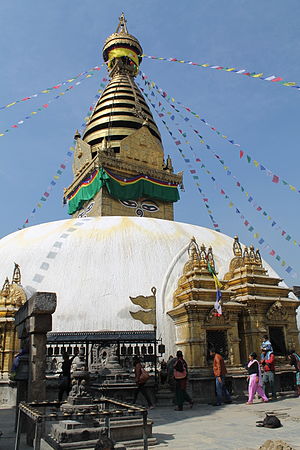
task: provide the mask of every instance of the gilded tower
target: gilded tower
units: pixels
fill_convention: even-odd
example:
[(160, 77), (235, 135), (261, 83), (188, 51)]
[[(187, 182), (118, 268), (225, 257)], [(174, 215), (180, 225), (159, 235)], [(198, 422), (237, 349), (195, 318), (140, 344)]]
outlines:
[(14, 356), (19, 350), (19, 345), (20, 346), (14, 323), (14, 317), (19, 308), (26, 302), (26, 295), (21, 285), (21, 272), (18, 264), (15, 265), (11, 284), (7, 277), (2, 288), (0, 291), (0, 379), (7, 378), (11, 368)]
[(172, 162), (169, 155), (165, 161), (160, 134), (149, 108), (140, 90), (134, 80), (138, 73), (142, 54), (142, 49), (138, 40), (128, 32), (125, 17), (122, 13), (116, 32), (106, 39), (103, 49), (103, 57), (109, 72), (110, 80), (92, 113), (82, 137), (77, 131), (75, 135), (76, 144), (73, 167), (74, 181), (65, 191), (65, 199), (68, 203), (69, 213), (72, 217), (93, 216), (142, 216), (173, 220), (173, 203), (179, 199), (178, 188), (182, 181), (182, 175), (173, 173)]

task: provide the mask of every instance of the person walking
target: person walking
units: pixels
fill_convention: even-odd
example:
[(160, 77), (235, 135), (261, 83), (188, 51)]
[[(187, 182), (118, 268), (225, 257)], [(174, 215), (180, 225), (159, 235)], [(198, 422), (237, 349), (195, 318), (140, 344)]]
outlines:
[(176, 354), (177, 357), (173, 367), (173, 373), (175, 381), (175, 385), (176, 399), (177, 407), (174, 409), (177, 411), (183, 411), (183, 405), (185, 401), (189, 403), (191, 408), (193, 407), (193, 401), (188, 394), (186, 390), (187, 386), (188, 372), (188, 367), (186, 362), (183, 358), (182, 351), (178, 350)]
[(64, 392), (66, 392), (67, 397), (68, 396), (71, 389), (71, 371), (72, 363), (77, 354), (75, 354), (70, 360), (68, 352), (64, 352), (62, 356), (63, 356), (62, 370), (60, 382), (59, 387), (58, 402), (62, 402)]
[(143, 395), (147, 402), (148, 406), (149, 409), (153, 409), (153, 405), (150, 398), (145, 385), (147, 380), (149, 379), (149, 375), (147, 371), (143, 368), (139, 357), (135, 356), (133, 359), (134, 368), (135, 372), (135, 381), (137, 385), (137, 388), (135, 392), (134, 397), (133, 403), (137, 403), (136, 402), (139, 392)]
[(292, 367), (293, 365), (296, 370), (296, 383), (297, 395), (300, 399), (300, 355), (295, 352), (297, 351), (293, 350), (290, 350), (288, 353), (288, 357), (290, 361), (290, 364)]
[(216, 391), (217, 401), (213, 406), (220, 406), (224, 396), (226, 404), (232, 403), (231, 397), (226, 387), (225, 382), (225, 376), (227, 372), (224, 361), (223, 357), (217, 352), (215, 348), (210, 348), (210, 354), (213, 358), (213, 370), (215, 378), (216, 387)]
[(266, 395), (269, 397), (268, 392), (268, 385), (269, 385), (272, 395), (272, 400), (276, 399), (277, 398), (276, 394), (275, 385), (275, 357), (273, 351), (268, 350), (266, 347), (262, 347), (261, 360), (261, 364), (263, 371), (262, 382), (263, 380), (263, 387)]
[(260, 367), (259, 363), (256, 358), (257, 358), (257, 354), (254, 352), (249, 355), (248, 372), (248, 379), (249, 383), (248, 388), (248, 400), (246, 404), (249, 405), (253, 404), (253, 400), (256, 393), (262, 398), (264, 402), (268, 402), (268, 399), (263, 389), (262, 384), (262, 380)]

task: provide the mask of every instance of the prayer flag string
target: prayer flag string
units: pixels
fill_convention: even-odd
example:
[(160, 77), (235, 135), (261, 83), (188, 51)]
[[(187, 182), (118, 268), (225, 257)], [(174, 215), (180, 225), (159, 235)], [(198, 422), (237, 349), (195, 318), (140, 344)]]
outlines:
[(93, 76), (93, 75), (95, 75), (90, 73), (82, 78), (78, 81), (72, 85), (66, 88), (64, 91), (60, 92), (54, 97), (46, 103), (42, 105), (43, 106), (38, 108), (34, 111), (33, 111), (23, 119), (10, 126), (9, 128), (1, 132), (0, 133), (0, 137), (5, 136), (5, 134), (9, 132), (13, 129), (15, 129), (19, 128), (19, 126), (25, 124), (27, 119), (28, 120), (35, 116), (37, 114), (43, 111), (48, 108), (51, 103), (60, 98), (75, 87), (81, 84), (84, 80)]
[[(216, 180), (212, 173), (201, 160), (200, 158), (197, 158), (194, 150), (189, 141), (185, 141), (184, 145), (188, 145), (190, 149), (194, 154), (196, 163), (200, 164), (200, 168), (207, 174), (216, 187), (218, 192), (220, 193), (226, 202), (229, 200), (228, 207), (235, 211), (238, 216), (242, 220), (243, 224), (247, 229), (253, 236), (257, 240), (258, 244), (263, 250), (267, 251), (269, 255), (275, 258), (276, 262), (278, 262), (288, 275), (295, 279), (298, 278), (298, 274), (286, 261), (281, 255), (280, 256), (265, 239), (254, 227), (241, 211), (226, 193), (224, 189), (220, 186), (218, 184)], [(181, 147), (182, 144), (180, 140), (171, 130), (167, 124), (165, 120), (163, 120), (156, 104), (151, 102), (151, 105), (160, 118), (174, 142), (181, 155), (184, 153)], [(184, 159), (186, 163), (190, 163), (190, 159), (185, 157)], [(190, 169), (190, 173), (196, 173), (196, 169)]]
[[(233, 174), (231, 169), (226, 163), (223, 157), (216, 153), (214, 149), (209, 145), (205, 142), (204, 137), (200, 135), (199, 131), (193, 128), (191, 124), (189, 126), (199, 139), (201, 144), (204, 145), (205, 149), (209, 150), (218, 161), (221, 165), (225, 171), (227, 176), (230, 176), (234, 181), (234, 186), (238, 188), (247, 198), (247, 200), (252, 207), (265, 218), (266, 218), (274, 230), (279, 231), (281, 237), (291, 244), (300, 247), (300, 243), (295, 239), (285, 230), (278, 224), (278, 221), (271, 217), (260, 204), (257, 203), (254, 197), (243, 185), (237, 177)], [(151, 97), (153, 90), (150, 83), (144, 80), (145, 84), (151, 92)], [(166, 113), (171, 118), (173, 113), (168, 110), (165, 114), (159, 113), (160, 117), (164, 117)], [(187, 136), (186, 132), (179, 127), (178, 130), (184, 138)], [(185, 117), (178, 111), (179, 116), (185, 121)], [(176, 126), (181, 126), (181, 124), (175, 123)], [(147, 93), (145, 93), (145, 97), (149, 98)], [(157, 98), (155, 94), (154, 95), (157, 101)]]
[[(94, 67), (82, 72), (75, 76), (70, 78), (67, 80), (57, 83), (53, 86), (42, 90), (34, 94), (32, 94), (21, 99), (17, 100), (14, 101), (1, 107), (0, 106), (0, 110), (4, 110), (12, 107), (19, 103), (22, 103), (29, 100), (33, 98), (35, 98), (42, 94), (47, 94), (54, 90), (58, 89), (67, 84), (71, 83), (76, 80), (82, 76), (87, 75), (86, 77), (89, 78), (89, 75), (93, 76), (93, 72), (101, 70), (99, 66), (96, 66)], [(102, 66), (104, 65), (103, 63)]]
[[(171, 102), (175, 103), (184, 109), (190, 114), (194, 117), (198, 119), (207, 126), (219, 136), (237, 148), (239, 152), (239, 159), (242, 160), (242, 159), (249, 164), (253, 163), (254, 167), (256, 167), (260, 172), (269, 177), (274, 184), (278, 184), (281, 182), (284, 186), (288, 186), (291, 191), (295, 192), (300, 193), (300, 189), (289, 183), (281, 177), (268, 168), (265, 165), (254, 159), (252, 155), (248, 154), (242, 149), (240, 144), (231, 139), (226, 135), (221, 132), (215, 127), (210, 124), (203, 118), (198, 114), (193, 111), (189, 108), (185, 106), (180, 102), (176, 101), (174, 97), (169, 96), (166, 91), (163, 91), (155, 82), (147, 80), (149, 78), (144, 73), (140, 72), (145, 83), (150, 83), (150, 86), (156, 90), (170, 105), (176, 112), (180, 112)], [(190, 120), (188, 117), (183, 118), (186, 122)]]
[[(33, 209), (28, 217), (24, 222), (20, 229), (27, 227), (29, 222), (36, 213), (44, 204), (48, 199), (52, 190), (66, 169), (71, 157), (73, 156), (73, 152), (75, 151), (76, 142), (74, 139), (73, 142), (66, 154), (66, 156), (62, 163), (60, 163), (58, 168), (55, 174), (52, 178), (47, 188)], [(89, 108), (89, 110), (85, 119), (89, 119), (89, 117), (105, 88), (105, 84), (104, 83), (108, 81), (107, 78), (103, 78), (100, 85), (101, 89), (99, 89), (97, 95), (96, 94), (93, 104)], [(81, 133), (86, 124), (85, 122), (81, 124)]]
[(232, 67), (225, 67), (218, 65), (214, 65), (205, 63), (203, 64), (197, 63), (187, 60), (172, 58), (159, 57), (143, 54), (142, 57), (154, 60), (165, 61), (170, 62), (174, 62), (205, 68), (212, 69), (234, 73), (236, 74), (258, 79), (282, 85), (282, 86), (291, 87), (297, 90), (300, 90), (300, 86), (298, 83), (294, 82), (285, 81), (282, 77), (274, 75), (265, 76), (265, 74), (261, 72), (251, 72), (244, 69), (239, 69)]

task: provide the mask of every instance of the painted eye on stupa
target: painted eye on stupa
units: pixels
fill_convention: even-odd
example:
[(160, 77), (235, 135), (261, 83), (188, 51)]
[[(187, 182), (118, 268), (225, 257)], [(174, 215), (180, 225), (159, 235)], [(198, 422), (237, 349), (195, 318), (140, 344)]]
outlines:
[(132, 200), (120, 200), (120, 201), (124, 206), (132, 208), (136, 208), (138, 205), (136, 201)]
[(143, 202), (141, 206), (142, 206), (143, 210), (150, 212), (155, 212), (159, 210), (158, 206), (157, 205), (153, 203), (154, 204), (145, 203)]

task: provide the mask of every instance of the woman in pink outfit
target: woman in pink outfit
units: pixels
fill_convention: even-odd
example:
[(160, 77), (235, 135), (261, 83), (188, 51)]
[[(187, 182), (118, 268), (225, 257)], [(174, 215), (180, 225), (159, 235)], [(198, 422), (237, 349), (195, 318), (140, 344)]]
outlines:
[(249, 382), (248, 391), (248, 400), (247, 405), (253, 404), (253, 401), (256, 391), (261, 398), (262, 398), (264, 402), (268, 402), (268, 399), (263, 389), (262, 384), (262, 380), (260, 368), (258, 361), (256, 360), (257, 354), (253, 352), (249, 355), (248, 372), (248, 378)]

